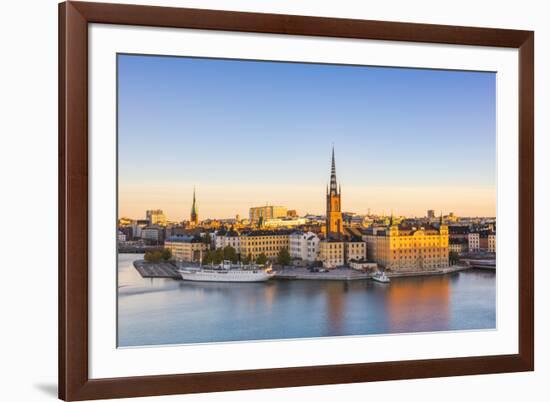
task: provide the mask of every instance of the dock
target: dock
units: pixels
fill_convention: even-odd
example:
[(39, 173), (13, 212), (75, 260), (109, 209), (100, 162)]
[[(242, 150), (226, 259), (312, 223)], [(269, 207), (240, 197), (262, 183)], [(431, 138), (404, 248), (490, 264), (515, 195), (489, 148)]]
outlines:
[(340, 267), (331, 269), (327, 272), (310, 272), (307, 268), (299, 267), (285, 267), (283, 268), (276, 269), (275, 279), (298, 280), (325, 280), (348, 281), (369, 279), (371, 275), (369, 273), (360, 271), (345, 267)]
[(180, 275), (178, 274), (176, 266), (170, 262), (163, 261), (159, 262), (149, 262), (142, 260), (136, 260), (133, 264), (136, 269), (143, 278), (164, 278), (181, 279)]

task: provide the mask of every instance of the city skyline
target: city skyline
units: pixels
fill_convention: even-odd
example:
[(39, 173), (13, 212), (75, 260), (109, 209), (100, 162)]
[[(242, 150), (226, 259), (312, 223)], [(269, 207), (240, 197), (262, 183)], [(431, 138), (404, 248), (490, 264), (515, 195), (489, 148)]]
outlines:
[[(331, 145), (335, 143), (339, 178), (343, 194), (342, 211), (364, 214), (370, 209), (371, 213), (422, 216), (430, 209), (463, 216), (496, 216), (496, 166), (495, 75), (489, 73), (224, 60), (119, 55), (119, 216), (140, 217), (148, 209), (162, 208), (170, 220), (188, 220), (195, 186), (200, 219), (246, 217), (250, 207), (268, 204), (283, 205), (300, 213), (323, 214)], [(224, 75), (218, 74), (223, 64)]]

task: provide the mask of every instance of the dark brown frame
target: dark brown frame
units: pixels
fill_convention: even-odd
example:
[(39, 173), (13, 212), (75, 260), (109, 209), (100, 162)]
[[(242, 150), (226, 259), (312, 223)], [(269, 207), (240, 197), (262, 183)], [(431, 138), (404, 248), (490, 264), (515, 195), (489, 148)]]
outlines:
[[(66, 400), (78, 400), (127, 397), (328, 384), (525, 371), (534, 371), (534, 72), (534, 32), (528, 31), (374, 21), (190, 9), (97, 3), (67, 2), (59, 5), (59, 398)], [(507, 355), (319, 366), (101, 379), (88, 379), (88, 369), (88, 23), (100, 23), (317, 36), (519, 48), (519, 225), (522, 234), (519, 238), (519, 354)]]

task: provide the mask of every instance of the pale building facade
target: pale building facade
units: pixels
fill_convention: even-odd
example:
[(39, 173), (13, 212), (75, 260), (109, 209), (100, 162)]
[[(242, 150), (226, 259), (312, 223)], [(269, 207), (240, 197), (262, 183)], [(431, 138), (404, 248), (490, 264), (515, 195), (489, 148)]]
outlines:
[(233, 247), (237, 253), (241, 253), (241, 241), (238, 233), (234, 232), (227, 232), (227, 233), (220, 235), (217, 234), (214, 241), (216, 249), (222, 249), (228, 246)]
[(172, 254), (172, 257), (178, 261), (195, 262), (200, 262), (204, 254), (208, 249), (208, 245), (201, 241), (188, 236), (175, 236), (167, 239), (164, 244), (165, 248), (170, 250)]
[(348, 241), (344, 243), (345, 259), (345, 263), (348, 263), (353, 260), (356, 261), (365, 261), (367, 258), (367, 244), (363, 241)]
[(488, 251), (492, 253), (496, 253), (496, 234), (489, 234), (488, 239)]
[(289, 235), (289, 251), (291, 258), (296, 258), (300, 259), (304, 261), (316, 261), (319, 257), (319, 246), (320, 240), (318, 236), (314, 233), (310, 232), (295, 232)]
[(468, 233), (468, 238), (467, 236), (468, 242), (468, 248), (469, 252), (476, 252), (480, 250), (480, 237), (479, 233)]

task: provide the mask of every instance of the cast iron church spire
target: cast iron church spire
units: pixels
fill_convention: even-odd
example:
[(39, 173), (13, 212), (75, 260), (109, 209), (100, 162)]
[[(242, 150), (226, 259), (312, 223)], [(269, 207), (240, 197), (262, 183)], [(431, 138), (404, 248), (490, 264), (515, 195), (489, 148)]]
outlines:
[(193, 190), (193, 200), (191, 212), (190, 221), (193, 226), (196, 226), (198, 223), (198, 215), (196, 203), (195, 187)]

